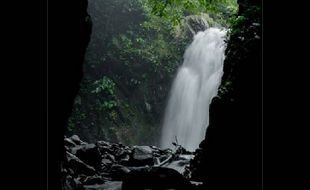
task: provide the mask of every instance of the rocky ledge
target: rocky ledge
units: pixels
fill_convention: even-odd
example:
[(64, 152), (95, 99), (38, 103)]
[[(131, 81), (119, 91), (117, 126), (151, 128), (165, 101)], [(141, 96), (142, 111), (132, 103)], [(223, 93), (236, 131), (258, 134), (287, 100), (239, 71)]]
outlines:
[(182, 189), (200, 189), (200, 184), (189, 180), (188, 176), (188, 167), (192, 158), (194, 157), (194, 153), (186, 151), (182, 146), (175, 144), (175, 150), (167, 149), (161, 149), (155, 146), (126, 146), (120, 143), (112, 143), (104, 141), (97, 141), (96, 143), (90, 144), (82, 141), (76, 134), (68, 138), (64, 137), (64, 143), (66, 151), (65, 161), (62, 165), (62, 182), (64, 190), (121, 190), (164, 189), (173, 189), (177, 190)]

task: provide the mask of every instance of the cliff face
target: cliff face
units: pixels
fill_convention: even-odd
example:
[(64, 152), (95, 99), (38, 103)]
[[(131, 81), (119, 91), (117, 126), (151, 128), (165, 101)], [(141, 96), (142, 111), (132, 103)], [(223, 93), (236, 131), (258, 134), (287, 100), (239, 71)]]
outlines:
[(205, 185), (211, 189), (261, 189), (261, 133), (262, 129), (261, 116), (261, 96), (262, 92), (261, 85), (262, 65), (261, 17), (260, 5), (256, 2), (255, 4), (244, 1), (239, 1), (241, 7), (238, 14), (240, 17), (233, 26), (231, 35), (227, 45), (226, 54), (226, 58), (224, 64), (224, 74), (218, 97), (214, 99), (210, 107), (210, 124), (207, 130), (205, 140), (201, 143), (198, 155), (192, 163), (191, 167), (193, 172), (191, 177), (204, 181)]
[(88, 0), (70, 0), (58, 4), (55, 2), (49, 2), (48, 13), (48, 49), (49, 53), (48, 58), (48, 112), (49, 116), (48, 123), (48, 153), (49, 161), (48, 165), (49, 179), (49, 183), (50, 189), (60, 189), (60, 169), (61, 161), (63, 158), (63, 138), (67, 123), (68, 117), (70, 116), (73, 102), (78, 91), (80, 82), (82, 78), (84, 57), (85, 52), (90, 38), (91, 28), (91, 21), (89, 16), (87, 13)]
[[(207, 131), (205, 140), (201, 144), (201, 151), (192, 163), (193, 170), (192, 177), (204, 181), (205, 185), (211, 189), (261, 189), (260, 183), (261, 121), (261, 35), (260, 4), (251, 4), (245, 1), (239, 1), (240, 8), (239, 15), (243, 16), (234, 27), (233, 32), (227, 46), (223, 80), (219, 96), (213, 100), (210, 110), (210, 125)], [(53, 20), (49, 22), (49, 81), (53, 81), (49, 86), (49, 109), (49, 124), (48, 128), (49, 134), (49, 172), (57, 175), (49, 175), (49, 181), (50, 189), (59, 189), (60, 169), (60, 163), (63, 153), (63, 136), (68, 118), (71, 112), (73, 102), (78, 90), (82, 75), (82, 67), (86, 48), (89, 41), (91, 30), (90, 18), (87, 13), (87, 0), (70, 0), (61, 5), (54, 3), (55, 9), (49, 12), (49, 18)]]

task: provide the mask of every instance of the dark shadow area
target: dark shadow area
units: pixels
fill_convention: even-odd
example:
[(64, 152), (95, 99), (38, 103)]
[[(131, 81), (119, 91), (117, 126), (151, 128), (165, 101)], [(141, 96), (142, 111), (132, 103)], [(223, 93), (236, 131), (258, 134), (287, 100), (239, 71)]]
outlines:
[(261, 189), (262, 171), (261, 165), (262, 161), (262, 66), (262, 51), (261, 28), (261, 2), (257, 1), (243, 1), (239, 0), (239, 14), (245, 17), (246, 19), (236, 25), (240, 31), (233, 33), (227, 45), (224, 72), (219, 98), (214, 98), (210, 107), (210, 124), (207, 130), (205, 140), (201, 143), (198, 155), (193, 162), (193, 178), (204, 181), (207, 189)]
[(67, 124), (68, 117), (70, 116), (74, 99), (79, 89), (80, 82), (83, 75), (83, 64), (85, 51), (89, 41), (91, 32), (91, 25), (87, 10), (87, 0), (71, 0), (59, 3), (49, 1), (48, 14), (48, 84), (48, 170), (49, 178), (48, 179), (49, 189), (61, 189), (60, 182), (61, 161), (63, 158), (64, 149), (63, 140)]

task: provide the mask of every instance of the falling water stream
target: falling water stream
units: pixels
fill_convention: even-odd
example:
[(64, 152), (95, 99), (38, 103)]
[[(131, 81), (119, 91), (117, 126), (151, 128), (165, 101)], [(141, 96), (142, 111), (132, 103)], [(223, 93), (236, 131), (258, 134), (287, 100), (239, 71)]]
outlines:
[(223, 68), (225, 45), (224, 38), (226, 34), (226, 30), (211, 27), (194, 35), (193, 41), (187, 49), (184, 55), (184, 60), (173, 82), (167, 107), (166, 107), (161, 136), (161, 148), (172, 148), (172, 142), (178, 141), (178, 144), (193, 152), (198, 147), (200, 142), (204, 139), (205, 133), (209, 123), (209, 106), (213, 97), (217, 95), (218, 88), (220, 84), (223, 73)]

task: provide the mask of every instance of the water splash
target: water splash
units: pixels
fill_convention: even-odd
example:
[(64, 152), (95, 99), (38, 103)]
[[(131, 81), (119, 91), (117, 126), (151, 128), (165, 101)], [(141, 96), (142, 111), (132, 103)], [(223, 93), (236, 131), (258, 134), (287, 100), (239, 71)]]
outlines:
[(223, 73), (223, 66), (225, 46), (224, 38), (227, 31), (216, 28), (210, 28), (202, 32), (198, 32), (194, 37), (193, 41), (184, 54), (184, 60), (182, 65), (179, 69), (176, 77), (173, 83), (167, 107), (166, 106), (164, 121), (162, 128), (161, 143), (161, 148), (172, 148), (172, 143), (177, 138), (179, 144), (191, 151), (195, 150), (204, 138), (207, 127), (209, 123), (209, 106), (213, 97), (217, 95), (218, 88), (220, 84)]

